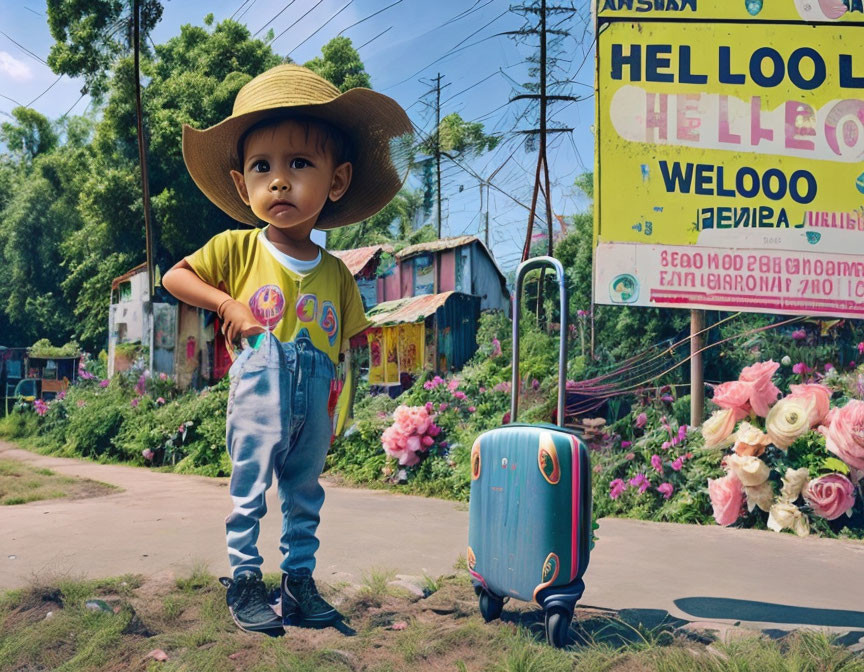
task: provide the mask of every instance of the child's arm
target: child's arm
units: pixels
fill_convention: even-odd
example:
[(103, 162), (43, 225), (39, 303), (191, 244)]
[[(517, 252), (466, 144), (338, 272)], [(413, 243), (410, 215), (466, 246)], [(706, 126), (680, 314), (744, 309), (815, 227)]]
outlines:
[(182, 259), (162, 277), (162, 286), (180, 301), (215, 312), (223, 322), (223, 330), (229, 342), (233, 342), (241, 336), (248, 336), (266, 331), (255, 319), (249, 306), (232, 298), (229, 294), (207, 283), (198, 276), (186, 260)]

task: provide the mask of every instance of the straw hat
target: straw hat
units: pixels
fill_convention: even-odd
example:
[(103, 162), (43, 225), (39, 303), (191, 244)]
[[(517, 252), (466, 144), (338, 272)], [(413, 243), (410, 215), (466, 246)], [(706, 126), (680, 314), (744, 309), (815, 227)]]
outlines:
[(210, 200), (235, 220), (258, 226), (259, 220), (239, 196), (229, 172), (232, 168), (243, 172), (237, 154), (238, 140), (246, 129), (278, 110), (323, 120), (340, 129), (350, 138), (353, 149), (353, 175), (351, 185), (339, 201), (327, 203), (316, 225), (317, 229), (332, 229), (366, 219), (382, 209), (399, 191), (410, 167), (412, 128), (408, 115), (397, 102), (384, 95), (365, 88), (355, 88), (341, 94), (335, 86), (306, 68), (287, 64), (268, 70), (249, 81), (237, 94), (231, 116), (208, 129), (198, 130), (184, 123), (182, 138), (183, 157), (193, 180)]

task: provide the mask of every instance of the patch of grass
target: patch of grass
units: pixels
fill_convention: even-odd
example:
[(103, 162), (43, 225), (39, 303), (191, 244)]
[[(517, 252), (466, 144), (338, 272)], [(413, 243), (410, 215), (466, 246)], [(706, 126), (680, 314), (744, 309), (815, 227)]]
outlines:
[(396, 577), (396, 571), (391, 569), (381, 568), (372, 568), (363, 572), (361, 579), (362, 581), (362, 587), (360, 593), (365, 597), (377, 600), (380, 600), (390, 594), (389, 583)]
[(455, 561), (453, 565), (453, 569), (467, 571), (468, 567), (467, 565), (467, 561), (464, 555), (460, 554), (456, 561)]
[(189, 576), (177, 579), (176, 584), (179, 589), (186, 593), (196, 592), (213, 585), (214, 581), (213, 576), (209, 572), (206, 562), (199, 561), (195, 561), (192, 565)]
[(424, 592), (427, 597), (437, 592), (440, 588), (441, 584), (440, 579), (436, 579), (423, 572), (423, 585), (421, 586)]
[(18, 505), (30, 502), (69, 497), (78, 498), (98, 496), (115, 492), (117, 488), (111, 485), (87, 479), (77, 479), (60, 475), (48, 469), (36, 468), (20, 461), (0, 459), (0, 505)]

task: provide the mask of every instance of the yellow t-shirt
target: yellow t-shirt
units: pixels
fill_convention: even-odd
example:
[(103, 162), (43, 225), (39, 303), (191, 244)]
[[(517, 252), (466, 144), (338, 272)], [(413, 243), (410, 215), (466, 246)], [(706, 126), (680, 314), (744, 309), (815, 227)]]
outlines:
[(284, 315), (271, 331), (282, 342), (293, 341), (300, 329), (306, 328), (315, 347), (324, 352), (336, 363), (344, 341), (366, 329), (370, 324), (365, 315), (359, 289), (351, 273), (340, 259), (321, 249), (321, 262), (305, 275), (297, 274), (280, 263), (259, 239), (259, 229), (228, 230), (216, 235), (186, 260), (198, 276), (207, 283), (226, 292), (233, 298), (247, 304), (257, 290), (266, 285), (276, 285), (282, 290), (285, 300)]

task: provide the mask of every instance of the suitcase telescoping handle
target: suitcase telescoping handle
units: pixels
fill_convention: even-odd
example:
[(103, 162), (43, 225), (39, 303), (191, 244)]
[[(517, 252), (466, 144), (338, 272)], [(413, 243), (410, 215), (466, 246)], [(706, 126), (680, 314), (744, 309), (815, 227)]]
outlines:
[(521, 297), (523, 288), (524, 278), (529, 271), (547, 266), (551, 266), (556, 272), (560, 295), (560, 337), (559, 360), (559, 377), (557, 407), (557, 419), (560, 426), (564, 427), (564, 410), (566, 385), (568, 321), (568, 296), (566, 284), (566, 278), (563, 267), (559, 260), (548, 256), (542, 256), (529, 259), (521, 263), (517, 270), (514, 301), (513, 300), (512, 371), (511, 406), (511, 422), (516, 422), (518, 409), (518, 398), (520, 385), (519, 368), (519, 329)]

